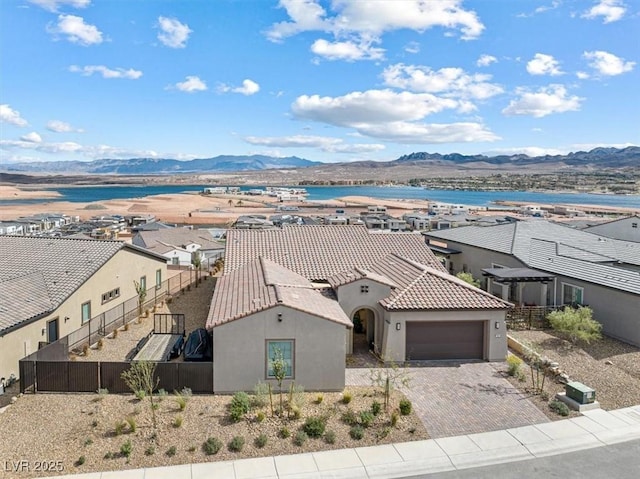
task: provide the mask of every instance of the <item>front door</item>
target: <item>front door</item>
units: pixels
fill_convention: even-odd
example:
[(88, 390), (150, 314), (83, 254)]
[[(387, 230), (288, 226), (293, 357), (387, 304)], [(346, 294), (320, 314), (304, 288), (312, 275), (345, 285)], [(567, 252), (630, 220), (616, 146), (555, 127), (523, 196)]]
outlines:
[(47, 323), (47, 341), (50, 343), (54, 342), (54, 341), (58, 340), (59, 336), (58, 323), (58, 318), (55, 318)]

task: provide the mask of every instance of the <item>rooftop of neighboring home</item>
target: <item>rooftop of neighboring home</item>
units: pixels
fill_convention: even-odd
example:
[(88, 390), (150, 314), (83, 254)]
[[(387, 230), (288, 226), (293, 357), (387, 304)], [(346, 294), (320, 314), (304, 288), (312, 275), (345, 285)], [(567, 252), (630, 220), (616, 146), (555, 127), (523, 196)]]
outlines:
[(177, 227), (175, 228), (168, 228), (149, 231), (139, 231), (133, 238), (133, 244), (161, 254), (174, 249), (185, 249), (188, 245), (193, 244), (200, 245), (200, 249), (205, 251), (210, 250), (220, 250), (224, 248), (224, 244), (213, 237), (208, 230), (202, 230)]
[(529, 267), (586, 281), (633, 293), (640, 294), (640, 243), (612, 239), (542, 220), (521, 221), (495, 226), (470, 226), (448, 230), (426, 232), (425, 236), (439, 240), (447, 240), (515, 256)]
[(368, 269), (390, 253), (394, 253), (445, 273), (444, 267), (427, 246), (422, 236), (410, 233), (391, 234), (383, 233), (370, 233), (364, 225), (338, 225), (306, 226), (286, 225), (282, 229), (270, 230), (228, 230), (225, 260), (225, 272), (231, 272), (260, 257), (268, 259), (312, 281), (324, 281), (333, 275), (357, 267)]
[(151, 253), (121, 242), (64, 238), (30, 237), (18, 236), (0, 236), (0, 334), (32, 318), (50, 313), (58, 307), (77, 289), (121, 249), (130, 249), (147, 255)]

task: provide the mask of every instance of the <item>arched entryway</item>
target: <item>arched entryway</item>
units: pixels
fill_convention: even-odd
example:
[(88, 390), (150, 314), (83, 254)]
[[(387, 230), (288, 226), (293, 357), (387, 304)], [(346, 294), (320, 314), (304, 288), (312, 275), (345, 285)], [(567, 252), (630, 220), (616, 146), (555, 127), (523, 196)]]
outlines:
[(375, 343), (375, 312), (368, 308), (361, 308), (354, 312), (352, 319), (354, 325), (353, 332), (353, 354), (366, 353), (371, 350), (375, 350), (374, 341)]

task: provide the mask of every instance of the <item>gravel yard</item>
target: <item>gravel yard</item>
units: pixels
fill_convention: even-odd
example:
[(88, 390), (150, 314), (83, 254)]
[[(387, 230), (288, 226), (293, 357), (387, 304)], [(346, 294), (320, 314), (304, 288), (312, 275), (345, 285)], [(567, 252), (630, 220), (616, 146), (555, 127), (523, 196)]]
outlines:
[[(605, 410), (616, 409), (640, 404), (640, 349), (622, 342), (606, 337), (589, 345), (576, 346), (557, 336), (551, 331), (510, 331), (510, 335), (521, 342), (534, 345), (541, 354), (560, 364), (560, 368), (566, 372), (572, 381), (578, 381), (596, 390), (596, 398)], [(547, 378), (545, 388), (551, 399), (559, 392), (564, 391), (564, 385)], [(520, 388), (530, 385), (529, 370), (525, 374), (527, 381), (519, 384)], [(550, 413), (543, 401), (539, 406), (546, 413)], [(558, 418), (555, 414), (551, 413), (550, 418)], [(517, 380), (512, 380), (513, 384), (518, 385)]]

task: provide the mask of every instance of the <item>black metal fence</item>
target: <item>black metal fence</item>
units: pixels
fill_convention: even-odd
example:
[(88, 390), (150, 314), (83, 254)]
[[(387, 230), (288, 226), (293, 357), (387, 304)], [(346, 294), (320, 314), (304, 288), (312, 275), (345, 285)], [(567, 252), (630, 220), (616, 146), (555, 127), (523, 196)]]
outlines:
[[(98, 362), (37, 360), (26, 358), (20, 361), (20, 388), (22, 393), (55, 392), (95, 392), (101, 389), (105, 389), (112, 393), (127, 393), (131, 391), (121, 377), (122, 373), (130, 368), (131, 363), (125, 362)], [(213, 362), (170, 362), (156, 364), (155, 375), (159, 381), (158, 388), (168, 391), (180, 390), (186, 387), (191, 389), (194, 394), (213, 394)]]
[(517, 306), (507, 311), (506, 320), (507, 328), (515, 330), (530, 330), (534, 329), (536, 330), (549, 329), (550, 325), (547, 316), (550, 312), (560, 309), (562, 307), (548, 306)]

